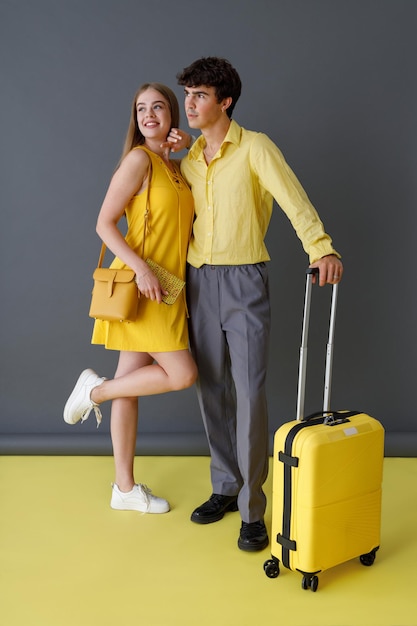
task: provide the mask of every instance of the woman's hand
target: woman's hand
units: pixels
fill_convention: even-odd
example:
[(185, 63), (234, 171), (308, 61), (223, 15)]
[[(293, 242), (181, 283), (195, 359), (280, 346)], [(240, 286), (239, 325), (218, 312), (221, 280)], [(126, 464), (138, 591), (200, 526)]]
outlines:
[(191, 147), (192, 139), (191, 135), (184, 131), (180, 129), (172, 128), (169, 134), (165, 143), (161, 144), (161, 147), (169, 147), (172, 152), (179, 152), (185, 149), (189, 149)]
[(168, 295), (168, 292), (162, 289), (160, 284), (157, 278), (151, 269), (147, 268), (142, 274), (136, 274), (135, 281), (139, 291), (143, 295), (153, 301), (157, 300), (156, 301), (160, 304), (162, 301), (162, 295)]

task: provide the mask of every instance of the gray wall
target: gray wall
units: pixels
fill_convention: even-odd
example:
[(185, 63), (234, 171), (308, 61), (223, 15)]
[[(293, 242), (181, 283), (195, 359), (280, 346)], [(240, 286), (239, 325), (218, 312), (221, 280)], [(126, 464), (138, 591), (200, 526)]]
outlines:
[[(213, 0), (209, 3), (196, 0), (35, 0), (0, 1), (1, 116), (1, 341), (0, 452), (27, 454), (103, 454), (111, 452), (108, 423), (109, 405), (104, 406), (104, 423), (97, 433), (93, 417), (82, 426), (68, 427), (62, 420), (62, 408), (80, 370), (88, 365), (111, 377), (118, 355), (90, 345), (92, 321), (87, 317), (92, 273), (100, 249), (94, 223), (109, 180), (120, 153), (134, 91), (141, 82), (157, 80), (171, 85), (182, 100), (182, 94), (174, 75), (200, 55), (226, 56), (238, 68), (245, 86), (234, 117), (247, 128), (265, 131), (281, 148), (311, 197), (343, 258), (347, 270), (340, 291), (332, 404), (337, 408), (358, 408), (379, 418), (387, 430), (387, 455), (416, 455), (417, 447), (414, 388), (416, 353), (416, 297), (413, 261), (416, 227), (416, 111), (417, 3), (412, 0)], [(301, 317), (307, 259), (286, 218), (276, 209), (268, 236), (273, 312), (269, 384), (270, 431), (294, 416)], [(138, 452), (157, 454), (201, 454), (207, 451), (194, 389), (141, 400)], [(320, 407), (328, 289), (316, 290), (311, 341), (307, 411)]]

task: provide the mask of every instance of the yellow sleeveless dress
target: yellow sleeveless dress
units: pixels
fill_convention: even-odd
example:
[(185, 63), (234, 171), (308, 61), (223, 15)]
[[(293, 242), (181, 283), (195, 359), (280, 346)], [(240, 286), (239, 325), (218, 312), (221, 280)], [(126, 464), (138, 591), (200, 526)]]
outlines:
[[(179, 166), (174, 163), (175, 173), (171, 172), (156, 154), (142, 146), (134, 149), (143, 149), (152, 161), (152, 175), (149, 188), (149, 229), (146, 235), (144, 257), (150, 257), (169, 271), (185, 280), (185, 270), (188, 244), (190, 238), (194, 213), (194, 206), (191, 192), (181, 176)], [(154, 352), (164, 352), (188, 349), (187, 309), (186, 308), (185, 288), (173, 305), (159, 304), (141, 295), (139, 303), (137, 320), (130, 322), (109, 322), (95, 320), (92, 338), (92, 344), (104, 344), (106, 348), (121, 351)], [(142, 257), (142, 249), (146, 192), (132, 198), (125, 211), (127, 226), (126, 243)], [(111, 267), (123, 268), (127, 266), (117, 256), (112, 262)]]

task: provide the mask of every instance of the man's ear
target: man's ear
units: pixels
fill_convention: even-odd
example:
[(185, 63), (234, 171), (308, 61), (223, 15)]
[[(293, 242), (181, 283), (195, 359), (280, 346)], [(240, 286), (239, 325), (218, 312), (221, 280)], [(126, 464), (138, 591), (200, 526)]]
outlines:
[(229, 108), (233, 101), (231, 97), (226, 97), (222, 102), (222, 110), (223, 112), (227, 110)]

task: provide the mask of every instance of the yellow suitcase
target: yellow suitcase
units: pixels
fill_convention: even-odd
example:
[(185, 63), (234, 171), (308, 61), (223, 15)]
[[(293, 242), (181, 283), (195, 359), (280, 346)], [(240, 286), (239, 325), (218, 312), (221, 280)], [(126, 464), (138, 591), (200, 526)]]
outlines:
[(354, 411), (329, 411), (329, 403), (337, 290), (337, 286), (333, 286), (331, 315), (327, 350), (325, 384), (324, 410), (303, 419), (307, 344), (312, 272), (308, 271), (300, 360), (297, 411), (297, 419), (283, 425), (276, 431), (274, 439), (272, 511), (271, 558), (264, 563), (264, 572), (271, 578), (278, 577), (281, 562), (285, 568), (301, 572), (303, 589), (317, 590), (319, 572), (357, 557), (363, 565), (372, 565), (380, 543), (381, 495), (384, 448), (384, 430), (380, 422), (366, 414)]

